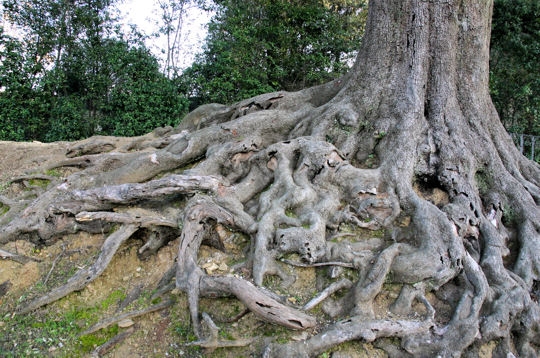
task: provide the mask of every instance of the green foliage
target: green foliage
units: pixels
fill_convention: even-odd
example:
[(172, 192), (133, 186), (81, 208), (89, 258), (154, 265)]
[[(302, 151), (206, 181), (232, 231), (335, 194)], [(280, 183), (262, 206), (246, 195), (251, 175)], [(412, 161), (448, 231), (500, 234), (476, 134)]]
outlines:
[(503, 123), (508, 130), (514, 132), (540, 135), (540, 3), (536, 0), (495, 0), (492, 28), (491, 53), (490, 66), (491, 70), (490, 85), (492, 98)]
[[(33, 140), (48, 141), (81, 139), (96, 134), (131, 136), (144, 134), (159, 126), (176, 125), (189, 108), (186, 97), (190, 97), (192, 107), (207, 102), (230, 103), (262, 93), (278, 90), (296, 90), (328, 81), (345, 73), (359, 46), (367, 13), (365, 0), (216, 0), (214, 6), (216, 15), (210, 24), (205, 51), (180, 77), (174, 69), (175, 60), (168, 55), (166, 69), (172, 77), (162, 74), (158, 61), (144, 45), (144, 37), (135, 31), (125, 34), (118, 29), (110, 9), (119, 0), (2, 0), (4, 22), (18, 29), (18, 37), (11, 36), (0, 26), (0, 140)], [(506, 127), (509, 131), (540, 135), (540, 2), (532, 0), (495, 0), (493, 20), (490, 87), (494, 103)], [(172, 36), (172, 18), (163, 24), (163, 31)], [(171, 2), (176, 12), (192, 0)], [(204, 0), (192, 1), (204, 8)]]
[(125, 35), (115, 26), (108, 9), (115, 1), (91, 0), (78, 0), (70, 2), (58, 0), (37, 1), (5, 0), (3, 4), (5, 19), (21, 30), (21, 38), (8, 37), (0, 27), (0, 140), (38, 140), (42, 141), (77, 140), (97, 134), (130, 136), (144, 134), (160, 126), (176, 125), (187, 109), (187, 102), (175, 83), (160, 72), (158, 61), (144, 45), (142, 36), (135, 32)]
[(185, 88), (190, 97), (194, 97), (198, 104), (210, 102), (230, 103), (241, 99), (276, 90), (295, 90), (329, 81), (344, 73), (348, 68), (347, 62), (353, 58), (356, 50), (359, 46), (364, 21), (366, 1), (331, 1), (309, 0), (294, 1), (278, 0), (223, 0), (217, 2), (216, 15), (210, 23), (205, 51), (184, 74)]

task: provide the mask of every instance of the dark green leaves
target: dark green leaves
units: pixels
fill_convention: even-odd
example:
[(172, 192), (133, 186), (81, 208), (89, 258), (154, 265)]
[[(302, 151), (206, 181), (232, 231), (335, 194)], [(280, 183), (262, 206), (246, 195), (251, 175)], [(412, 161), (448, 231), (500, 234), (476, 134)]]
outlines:
[(79, 0), (71, 1), (57, 0), (33, 1), (5, 0), (4, 12), (10, 22), (20, 29), (21, 37), (15, 38), (0, 32), (0, 140), (33, 140), (48, 141), (81, 139), (95, 134), (112, 135), (141, 135), (161, 126), (177, 124), (187, 108), (187, 102), (173, 81), (161, 74), (158, 61), (143, 44), (140, 35), (120, 33), (111, 17), (109, 10), (112, 1), (96, 0)]
[(209, 32), (205, 51), (185, 73), (185, 82), (189, 95), (196, 98), (199, 103), (212, 102), (229, 103), (262, 93), (277, 90), (296, 90), (328, 81), (344, 73), (347, 68), (347, 60), (354, 57), (354, 50), (359, 47), (362, 28), (358, 23), (363, 24), (363, 10), (367, 7), (364, 1), (334, 1), (330, 2), (311, 0), (291, 1), (277, 0), (224, 0), (218, 2), (217, 14), (209, 25)]
[(503, 123), (509, 131), (540, 135), (540, 3), (536, 0), (496, 0), (494, 6), (491, 46), (491, 80), (490, 87), (493, 100)]

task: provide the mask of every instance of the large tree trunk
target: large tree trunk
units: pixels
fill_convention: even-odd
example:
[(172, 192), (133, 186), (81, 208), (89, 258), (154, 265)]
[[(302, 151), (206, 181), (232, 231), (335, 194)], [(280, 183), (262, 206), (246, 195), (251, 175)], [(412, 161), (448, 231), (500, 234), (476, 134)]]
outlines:
[[(488, 92), (488, 60), (492, 1), (406, 1), (372, 0), (370, 5), (365, 37), (353, 70), (341, 80), (295, 93), (280, 92), (261, 96), (230, 106), (206, 105), (189, 115), (177, 129), (138, 138), (130, 148), (117, 148), (113, 152), (97, 154), (116, 145), (93, 140), (76, 144), (69, 153), (71, 157), (57, 167), (76, 166), (82, 170), (66, 178), (64, 183), (50, 188), (19, 214), (12, 200), (2, 199), (11, 207), (0, 233), (2, 244), (23, 235), (43, 243), (71, 231), (96, 230), (95, 221), (122, 223), (126, 228), (108, 237), (115, 249), (139, 226), (151, 234), (143, 250), (154, 251), (171, 237), (181, 236), (175, 286), (188, 294), (194, 330), (201, 337), (198, 302), (201, 296), (234, 295), (261, 318), (296, 330), (318, 325), (314, 318), (296, 308), (290, 307), (260, 287), (268, 275), (279, 275), (285, 284), (291, 281), (279, 258), (294, 252), (306, 265), (355, 267), (359, 280), (334, 282), (303, 308), (308, 309), (338, 290), (347, 290), (341, 299), (324, 305), (336, 324), (304, 341), (268, 345), (265, 356), (315, 356), (335, 345), (354, 338), (372, 341), (387, 337), (401, 337), (401, 352), (392, 354), (423, 356), (459, 356), (465, 352), (475, 352), (484, 342), (497, 342), (496, 352), (534, 357), (540, 346), (540, 312), (536, 297), (540, 272), (540, 167), (520, 155), (499, 121)], [(197, 265), (197, 254), (203, 241), (220, 245), (214, 236), (217, 223), (251, 236), (247, 267), (251, 269), (253, 285), (246, 278), (208, 275)], [(47, 304), (94, 279), (110, 259), (110, 252), (104, 252), (90, 271), (25, 307), (29, 310)], [(374, 314), (373, 303), (388, 281), (403, 286), (387, 317)], [(386, 231), (385, 239), (328, 240), (341, 235), (345, 224), (362, 229)], [(141, 205), (161, 214), (143, 219), (135, 215), (112, 213), (113, 207)], [(167, 202), (155, 198), (188, 197), (186, 208), (166, 207)], [(437, 310), (440, 305), (450, 306), (453, 314), (448, 318)], [(197, 165), (179, 175), (170, 173), (197, 161)]]

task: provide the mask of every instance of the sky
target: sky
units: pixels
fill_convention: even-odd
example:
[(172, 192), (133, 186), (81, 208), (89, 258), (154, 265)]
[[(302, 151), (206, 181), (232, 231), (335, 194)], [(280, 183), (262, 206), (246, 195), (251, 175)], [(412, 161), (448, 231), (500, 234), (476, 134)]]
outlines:
[[(193, 6), (186, 11), (186, 17), (182, 26), (181, 49), (183, 55), (179, 64), (181, 68), (187, 68), (193, 61), (197, 53), (201, 51), (206, 35), (206, 25), (209, 21), (212, 15)], [(157, 30), (156, 22), (159, 18), (159, 8), (157, 0), (124, 0), (119, 6), (121, 15), (126, 26), (131, 23), (135, 24), (148, 35)], [(162, 50), (166, 49), (166, 40), (163, 35), (161, 38), (149, 40), (147, 45), (157, 57), (164, 58)]]
[[(196, 54), (202, 51), (202, 47), (207, 33), (206, 26), (213, 14), (199, 9), (192, 5), (187, 9), (186, 14), (182, 28), (182, 33), (180, 41), (182, 56), (178, 65), (182, 69), (189, 67), (193, 61)], [(135, 24), (145, 34), (150, 35), (157, 30), (157, 22), (160, 16), (159, 11), (158, 0), (122, 0), (118, 5), (123, 24), (129, 29), (129, 24)], [(162, 59), (165, 57), (164, 52), (167, 48), (165, 35), (160, 38), (153, 38), (148, 40), (147, 45), (158, 58)], [(0, 25), (5, 26), (6, 33), (17, 34), (16, 29), (10, 27), (4, 23), (3, 19), (0, 15)]]

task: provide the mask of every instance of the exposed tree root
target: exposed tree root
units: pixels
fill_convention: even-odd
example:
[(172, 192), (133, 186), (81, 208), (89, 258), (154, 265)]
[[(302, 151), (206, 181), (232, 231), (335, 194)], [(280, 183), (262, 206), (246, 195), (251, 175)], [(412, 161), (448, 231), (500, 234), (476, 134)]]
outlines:
[(247, 223), (238, 222), (237, 217), (224, 209), (208, 197), (195, 197), (187, 209), (178, 257), (178, 267), (176, 281), (178, 287), (187, 293), (190, 304), (190, 312), (195, 332), (200, 336), (201, 335), (199, 319), (198, 301), (200, 296), (217, 296), (234, 295), (248, 307), (251, 311), (265, 320), (274, 323), (293, 329), (305, 329), (315, 326), (315, 319), (295, 309), (281, 304), (247, 281), (233, 276), (208, 276), (197, 264), (197, 255), (200, 246), (211, 226), (210, 220), (232, 227), (248, 228)]
[(199, 346), (207, 349), (211, 352), (215, 349), (220, 348), (241, 347), (249, 345), (254, 341), (254, 338), (249, 339), (229, 340), (223, 340), (218, 337), (219, 329), (217, 325), (213, 321), (207, 313), (203, 313), (202, 316), (205, 323), (208, 328), (209, 333), (204, 340), (197, 341), (187, 344), (190, 345)]
[(338, 344), (352, 340), (364, 340), (370, 342), (382, 337), (405, 337), (410, 335), (427, 333), (433, 324), (431, 318), (424, 321), (377, 320), (370, 320), (360, 316), (355, 316), (345, 320), (335, 323), (330, 329), (326, 330), (322, 333), (312, 337), (306, 341), (290, 343), (281, 345), (273, 344), (268, 346), (262, 357), (315, 357), (332, 347)]
[(91, 354), (91, 357), (95, 357), (98, 358), (103, 356), (111, 351), (115, 346), (119, 344), (133, 334), (135, 330), (132, 326), (130, 328), (118, 334), (105, 343), (94, 349)]
[(16, 254), (0, 249), (0, 258), (5, 259), (9, 259), (19, 263), (24, 264), (30, 261), (39, 261), (38, 259)]
[(19, 308), (19, 314), (24, 314), (62, 298), (71, 293), (82, 289), (99, 276), (106, 268), (121, 244), (127, 240), (138, 228), (133, 225), (126, 225), (121, 227), (110, 235), (105, 241), (102, 247), (101, 252), (95, 263), (90, 267), (86, 269), (82, 269), (69, 279), (67, 283), (32, 301)]
[(333, 294), (343, 289), (352, 288), (353, 284), (350, 280), (346, 279), (341, 280), (333, 283), (322, 291), (315, 297), (303, 306), (303, 310), (307, 311), (312, 309), (320, 303), (329, 297)]
[(130, 319), (154, 312), (170, 307), (175, 301), (167, 300), (162, 302), (140, 310), (124, 313), (107, 319), (103, 321), (97, 323), (82, 333), (81, 336), (87, 335), (108, 327), (124, 320)]

